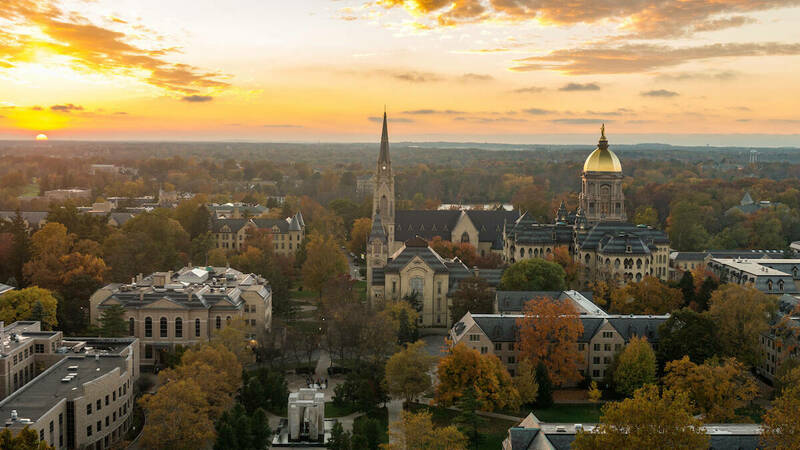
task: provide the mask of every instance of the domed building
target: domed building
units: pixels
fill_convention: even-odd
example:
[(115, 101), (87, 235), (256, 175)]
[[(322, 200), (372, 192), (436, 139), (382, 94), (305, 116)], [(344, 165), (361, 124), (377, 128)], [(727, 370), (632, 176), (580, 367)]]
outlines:
[(588, 156), (584, 164), (582, 176), (582, 186), (579, 201), (580, 207), (587, 222), (591, 224), (603, 221), (626, 221), (626, 216), (622, 183), (623, 177), (621, 164), (618, 157), (610, 150), (603, 125), (597, 148)]

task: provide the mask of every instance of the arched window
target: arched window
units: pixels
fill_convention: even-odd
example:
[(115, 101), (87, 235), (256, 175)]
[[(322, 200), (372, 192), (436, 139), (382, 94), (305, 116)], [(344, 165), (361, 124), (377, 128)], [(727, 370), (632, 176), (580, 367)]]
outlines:
[(641, 273), (637, 273), (636, 276), (636, 281), (638, 282), (642, 280), (642, 276)]
[(146, 317), (145, 320), (145, 337), (152, 337), (152, 320), (150, 317)]
[(215, 321), (216, 319), (215, 325), (216, 329), (220, 329), (221, 327), (221, 317), (217, 315)]
[(464, 243), (468, 243), (470, 242), (470, 238), (469, 235), (466, 231), (462, 233), (461, 238), (461, 242)]
[(195, 335), (196, 337), (200, 337), (201, 330), (200, 319), (196, 319), (195, 322)]
[(799, 268), (795, 267), (793, 269), (793, 278), (797, 279), (798, 277), (798, 269)]
[(768, 290), (773, 290), (773, 284), (772, 280), (768, 280), (767, 283)]
[(539, 250), (537, 247), (534, 251), (534, 256), (538, 258), (539, 256)]
[(534, 253), (532, 248), (528, 248), (528, 256), (529, 258), (532, 257)]
[(585, 256), (585, 264), (589, 264), (590, 262), (590, 254), (587, 253)]
[(182, 338), (182, 320), (179, 316), (175, 321), (175, 337), (180, 338)]
[(778, 287), (779, 291), (783, 291), (784, 289), (784, 282), (783, 280), (779, 280), (778, 283)]
[(231, 318), (232, 317), (228, 316), (226, 318), (226, 325), (230, 324)]
[(160, 320), (160, 337), (167, 337), (168, 335), (168, 323), (166, 318), (162, 317)]
[(614, 262), (614, 265), (615, 269), (618, 269), (620, 265), (620, 259), (618, 258), (616, 258)]
[(130, 319), (129, 317), (129, 336), (134, 336), (135, 334), (135, 320), (132, 316)]
[(412, 292), (415, 292), (421, 295), (423, 294), (424, 288), (424, 278), (420, 277), (415, 277), (410, 279), (410, 288)]
[(524, 248), (521, 247), (520, 250), (520, 255), (519, 255), (522, 259), (524, 256)]
[(642, 263), (643, 263), (641, 258), (638, 258), (636, 263), (637, 267), (637, 269), (641, 269), (642, 267)]

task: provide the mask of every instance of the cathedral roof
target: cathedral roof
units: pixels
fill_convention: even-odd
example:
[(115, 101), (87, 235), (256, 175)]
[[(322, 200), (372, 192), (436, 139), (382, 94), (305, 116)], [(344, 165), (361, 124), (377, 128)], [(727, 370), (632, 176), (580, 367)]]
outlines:
[(369, 238), (372, 239), (376, 238), (385, 240), (387, 236), (386, 235), (384, 228), (382, 224), (381, 218), (379, 213), (376, 213), (372, 221), (372, 225), (370, 233)]
[(583, 169), (584, 172), (606, 172), (621, 173), (622, 171), (621, 163), (615, 153), (608, 149), (608, 141), (604, 135), (604, 125), (601, 129), (601, 136), (598, 144), (598, 148), (593, 151), (586, 160)]
[[(405, 241), (414, 237), (419, 236), (429, 241), (438, 236), (445, 240), (449, 240), (462, 212), (457, 210), (400, 210), (395, 212), (395, 241)], [(515, 211), (498, 210), (494, 211), (476, 210), (466, 210), (465, 213), (478, 231), (478, 242), (492, 242), (492, 249), (503, 249), (502, 239), (503, 227), (505, 223), (512, 223), (519, 218), (519, 213)]]
[(389, 164), (390, 162), (389, 145), (388, 135), (387, 118), (386, 112), (384, 112), (383, 120), (381, 141), (379, 158), (378, 163), (380, 164), (384, 163)]

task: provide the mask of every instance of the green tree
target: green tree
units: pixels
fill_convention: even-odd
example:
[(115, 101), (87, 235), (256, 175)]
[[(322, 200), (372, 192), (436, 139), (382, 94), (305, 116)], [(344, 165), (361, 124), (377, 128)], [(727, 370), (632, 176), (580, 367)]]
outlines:
[(661, 393), (656, 385), (646, 385), (635, 392), (633, 397), (617, 402), (606, 403), (603, 407), (600, 423), (590, 432), (579, 431), (571, 447), (576, 450), (627, 449), (702, 449), (709, 448), (710, 442), (700, 422), (692, 416), (691, 405), (686, 392), (665, 390)]
[(331, 450), (351, 450), (351, 437), (350, 432), (345, 432), (340, 421), (336, 421), (331, 431), (331, 437), (327, 444), (327, 448)]
[(513, 381), (516, 388), (520, 395), (521, 402), (524, 404), (533, 404), (537, 399), (539, 390), (539, 386), (536, 379), (536, 369), (532, 362), (528, 358), (524, 358), (519, 361)]
[(701, 251), (709, 239), (709, 234), (705, 227), (705, 223), (708, 213), (707, 209), (699, 205), (691, 200), (687, 199), (677, 201), (670, 205), (670, 214), (667, 220), (667, 231), (669, 235), (672, 247), (681, 251)]
[(669, 319), (660, 326), (658, 331), (659, 337), (657, 352), (658, 361), (661, 367), (668, 362), (680, 359), (687, 355), (692, 362), (701, 363), (720, 351), (720, 346), (716, 334), (716, 322), (707, 315), (701, 314), (687, 308), (672, 313)]
[(425, 342), (417, 341), (391, 356), (386, 364), (385, 375), (387, 390), (391, 395), (404, 398), (406, 402), (410, 402), (416, 397), (428, 390), (432, 386), (431, 378), (428, 373), (434, 360), (425, 350)]
[(128, 336), (129, 328), (128, 323), (124, 320), (125, 309), (120, 305), (113, 305), (104, 309), (103, 310), (99, 319), (100, 335), (106, 337), (119, 337)]
[(501, 283), (502, 289), (506, 290), (529, 291), (560, 291), (566, 288), (565, 278), (566, 274), (564, 270), (559, 264), (541, 259), (527, 259), (513, 264), (504, 271), (502, 276)]
[(641, 206), (635, 210), (634, 221), (637, 224), (641, 224), (648, 225), (652, 227), (659, 227), (658, 213), (653, 207), (647, 206)]
[(41, 320), (43, 329), (53, 330), (58, 325), (57, 314), (57, 306), (58, 302), (49, 290), (40, 288), (36, 286), (19, 290), (13, 290), (0, 295), (0, 320), (9, 323), (21, 320), (31, 320), (35, 318)]
[(619, 356), (618, 364), (613, 374), (614, 385), (618, 393), (625, 395), (631, 395), (638, 389), (647, 384), (654, 383), (656, 379), (656, 359), (655, 354), (651, 346), (645, 338), (633, 337), (623, 350)]
[(547, 367), (543, 361), (540, 361), (536, 367), (535, 376), (536, 382), (538, 386), (537, 395), (535, 403), (538, 408), (547, 408), (553, 406), (553, 385), (549, 375)]
[[(354, 421), (353, 425), (352, 442), (352, 447), (362, 449), (378, 450), (380, 443), (381, 433), (383, 426), (379, 420), (375, 418), (365, 416)], [(356, 446), (359, 438), (363, 438), (362, 443), (364, 444)]]
[(252, 415), (248, 415), (244, 407), (237, 403), (233, 408), (225, 412), (216, 423), (217, 438), (214, 445), (214, 450), (262, 450), (269, 447), (269, 443), (272, 432), (269, 426), (267, 416), (263, 409), (257, 409)]
[(477, 400), (473, 389), (469, 387), (456, 404), (459, 412), (454, 421), (458, 425), (459, 429), (469, 440), (474, 448), (479, 444), (481, 436), (479, 430), (484, 420), (475, 412), (480, 409), (480, 404)]
[(695, 301), (695, 287), (694, 278), (691, 271), (685, 271), (682, 276), (679, 282), (678, 286), (682, 292), (683, 298), (683, 305), (686, 306), (690, 305), (691, 303)]

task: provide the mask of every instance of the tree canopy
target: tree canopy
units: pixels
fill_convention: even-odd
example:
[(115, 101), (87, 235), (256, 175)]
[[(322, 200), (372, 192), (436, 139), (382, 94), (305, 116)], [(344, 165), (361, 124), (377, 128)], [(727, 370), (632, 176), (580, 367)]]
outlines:
[(566, 289), (566, 272), (559, 264), (541, 259), (535, 258), (517, 262), (508, 267), (503, 273), (501, 280), (501, 286), (503, 290), (522, 291), (560, 291)]

